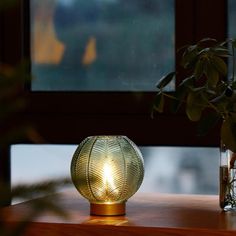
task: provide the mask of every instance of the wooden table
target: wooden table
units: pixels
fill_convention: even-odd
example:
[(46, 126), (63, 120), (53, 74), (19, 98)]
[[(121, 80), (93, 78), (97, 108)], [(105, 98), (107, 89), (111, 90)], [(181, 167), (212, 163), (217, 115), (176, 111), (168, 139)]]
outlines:
[[(27, 229), (25, 235), (41, 236), (50, 235), (54, 236), (63, 235), (67, 236), (88, 235), (97, 235), (101, 236), (108, 235), (117, 236), (134, 235), (146, 235), (150, 236), (155, 235), (195, 235), (199, 236), (206, 235), (236, 235), (236, 212), (222, 212), (218, 205), (218, 196), (188, 195), (147, 194), (138, 193), (131, 198), (127, 203), (127, 212), (126, 216), (112, 217), (98, 217), (89, 215), (89, 203), (74, 191), (63, 193), (60, 203), (65, 208), (69, 214), (69, 218), (65, 220), (48, 212), (46, 212), (32, 222)], [(28, 202), (7, 207), (1, 210), (7, 222), (12, 223), (19, 221), (27, 211), (28, 207)]]

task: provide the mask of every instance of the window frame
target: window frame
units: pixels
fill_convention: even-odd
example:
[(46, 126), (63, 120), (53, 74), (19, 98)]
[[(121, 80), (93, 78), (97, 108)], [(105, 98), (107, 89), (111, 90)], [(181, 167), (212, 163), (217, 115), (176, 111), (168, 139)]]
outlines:
[[(87, 136), (101, 134), (119, 134), (126, 135), (139, 145), (159, 146), (163, 145), (168, 146), (219, 146), (219, 130), (216, 128), (210, 132), (207, 136), (200, 138), (196, 136), (196, 123), (188, 121), (183, 111), (177, 114), (170, 114), (168, 111), (152, 119), (150, 115), (151, 108), (155, 93), (151, 92), (136, 93), (124, 92), (31, 92), (28, 85), (22, 87), (28, 96), (29, 104), (27, 109), (17, 115), (17, 120), (29, 120), (35, 127), (39, 133), (44, 138), (43, 142), (53, 144), (74, 144), (78, 143)], [(221, 0), (176, 0), (175, 6), (176, 22), (175, 28), (176, 44), (176, 50), (186, 44), (193, 43), (204, 37), (211, 37), (220, 40), (224, 40), (226, 35), (227, 15), (227, 1)], [(0, 62), (15, 65), (25, 58), (29, 58), (30, 53), (29, 4), (30, 0), (16, 0), (17, 4), (15, 7), (0, 12)], [(2, 148), (0, 152), (0, 181), (10, 183), (10, 143)], [(178, 84), (181, 80), (181, 68), (176, 67), (180, 73), (177, 79)], [(30, 143), (31, 141), (23, 138), (19, 143)], [(180, 59), (177, 54), (176, 62)]]
[[(69, 92), (28, 92), (30, 93), (29, 98), (31, 102), (28, 112), (36, 123), (40, 133), (51, 143), (77, 143), (86, 136), (96, 134), (125, 134), (130, 137), (139, 145), (159, 145), (196, 146), (194, 145), (215, 146), (219, 144), (219, 136), (215, 131), (211, 138), (196, 138), (196, 125), (186, 119), (185, 114), (181, 113), (174, 115), (167, 112), (153, 119), (150, 116), (151, 107), (155, 96), (155, 92)], [(225, 12), (220, 14), (217, 10), (221, 11), (226, 5), (224, 0), (176, 0), (176, 50), (186, 44), (194, 42), (204, 37), (212, 37), (223, 41), (225, 34), (225, 30), (226, 16)], [(27, 38), (26, 52), (26, 57), (28, 57), (30, 52), (29, 45), (29, 28), (24, 31)], [(24, 9), (29, 10), (29, 1), (24, 1)], [(26, 26), (29, 27), (29, 15), (26, 14), (26, 22)], [(181, 80), (181, 73), (177, 80), (178, 84)], [(209, 10), (214, 5), (214, 12)], [(181, 127), (189, 127), (185, 130)], [(180, 60), (177, 55), (176, 61)], [(176, 69), (181, 72), (181, 68)], [(66, 126), (61, 126), (64, 122)], [(56, 129), (60, 126), (60, 131)], [(54, 121), (57, 116), (57, 122)], [(171, 130), (171, 136), (168, 134)]]

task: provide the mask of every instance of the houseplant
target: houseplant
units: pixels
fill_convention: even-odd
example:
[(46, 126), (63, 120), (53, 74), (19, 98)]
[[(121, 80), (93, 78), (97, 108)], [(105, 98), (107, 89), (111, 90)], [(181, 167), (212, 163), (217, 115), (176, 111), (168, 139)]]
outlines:
[(228, 39), (222, 42), (209, 38), (205, 38), (193, 45), (188, 45), (180, 49), (181, 57), (180, 67), (181, 66), (185, 76), (180, 84), (176, 88), (175, 92), (169, 93), (165, 91), (166, 86), (175, 79), (176, 71), (171, 72), (159, 80), (156, 86), (158, 90), (154, 102), (153, 111), (163, 112), (165, 103), (167, 97), (169, 106), (174, 112), (178, 111), (180, 107), (184, 106), (185, 112), (188, 118), (192, 121), (199, 122), (199, 130), (203, 134), (217, 123), (220, 123), (220, 135), (222, 143), (222, 161), (220, 180), (220, 204), (222, 208), (226, 210), (231, 209), (236, 209), (236, 187), (234, 186), (236, 182), (236, 157), (236, 89), (235, 66), (235, 56), (236, 40), (232, 39)]

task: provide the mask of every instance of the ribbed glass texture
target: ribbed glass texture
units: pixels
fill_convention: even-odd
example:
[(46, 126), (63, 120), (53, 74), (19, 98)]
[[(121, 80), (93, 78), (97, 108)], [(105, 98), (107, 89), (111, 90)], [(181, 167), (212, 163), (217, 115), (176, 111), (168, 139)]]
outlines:
[(130, 139), (125, 136), (91, 136), (82, 141), (81, 143), (77, 148), (73, 156), (71, 164), (71, 174), (73, 183), (79, 192), (92, 203), (119, 203), (124, 202), (136, 192), (140, 186), (142, 182), (144, 174), (144, 164), (141, 152), (135, 144)]

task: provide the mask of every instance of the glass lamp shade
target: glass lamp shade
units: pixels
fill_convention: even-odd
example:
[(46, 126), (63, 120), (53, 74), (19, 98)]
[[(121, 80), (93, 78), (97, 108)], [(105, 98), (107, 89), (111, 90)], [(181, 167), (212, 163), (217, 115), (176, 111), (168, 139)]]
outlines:
[(90, 204), (90, 211), (91, 215), (125, 215), (125, 203), (139, 188), (142, 182), (144, 174), (144, 164), (141, 152), (135, 144), (130, 139), (125, 136), (91, 136), (82, 141), (77, 148), (73, 156), (71, 164), (71, 175), (73, 183), (82, 196), (89, 200)]

